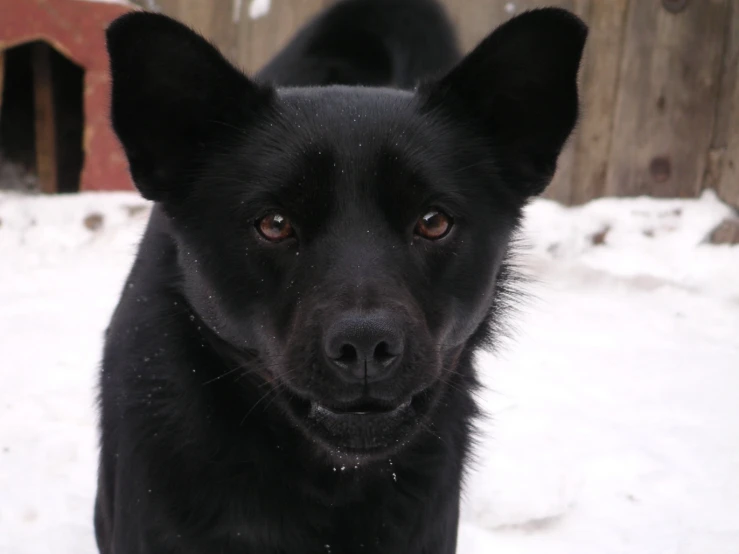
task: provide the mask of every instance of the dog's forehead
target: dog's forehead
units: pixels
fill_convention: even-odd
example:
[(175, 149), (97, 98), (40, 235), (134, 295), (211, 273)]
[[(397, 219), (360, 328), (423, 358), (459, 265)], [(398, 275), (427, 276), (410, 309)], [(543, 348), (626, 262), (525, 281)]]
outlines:
[(404, 107), (409, 105), (416, 96), (413, 92), (391, 88), (332, 85), (333, 86), (282, 88), (277, 90), (277, 95), (284, 104), (302, 108), (313, 108), (325, 111), (354, 113), (364, 110), (372, 110)]
[(355, 196), (357, 187), (364, 189), (379, 187), (384, 188), (393, 183), (379, 183), (378, 179), (387, 179), (400, 168), (408, 169), (414, 158), (431, 144), (433, 133), (429, 128), (429, 123), (418, 107), (417, 99), (413, 93), (390, 89), (334, 86), (297, 89), (280, 89), (277, 113), (280, 121), (277, 141), (284, 145), (276, 149), (286, 155), (284, 167), (293, 165), (293, 174), (320, 176), (322, 190), (340, 196), (349, 189), (354, 189), (351, 194)]
[(420, 115), (416, 107), (417, 102), (414, 94), (406, 91), (380, 88), (337, 86), (278, 90), (278, 94), (282, 116), (287, 117), (292, 125), (304, 126), (305, 134), (313, 140), (323, 140), (347, 147), (360, 146), (361, 141), (364, 147), (381, 146), (389, 139), (407, 132), (419, 124)]

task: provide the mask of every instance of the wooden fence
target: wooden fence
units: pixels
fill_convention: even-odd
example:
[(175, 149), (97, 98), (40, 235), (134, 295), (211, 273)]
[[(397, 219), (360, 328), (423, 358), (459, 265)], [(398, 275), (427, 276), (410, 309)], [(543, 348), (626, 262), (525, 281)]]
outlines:
[[(695, 197), (705, 188), (714, 188), (722, 199), (739, 208), (739, 82), (736, 75), (739, 62), (739, 0), (562, 0), (558, 1), (446, 0), (446, 7), (456, 23), (463, 48), (469, 50), (495, 26), (523, 10), (542, 5), (558, 5), (574, 11), (589, 23), (591, 31), (580, 76), (584, 109), (581, 123), (563, 155), (549, 195), (566, 204), (576, 204), (605, 195), (650, 195), (662, 197)], [(332, 0), (277, 0), (257, 2), (246, 0), (156, 0), (163, 11), (195, 27), (211, 39), (234, 61), (249, 71), (255, 71), (288, 41), (295, 29)], [(258, 4), (271, 4), (268, 13), (254, 17)]]

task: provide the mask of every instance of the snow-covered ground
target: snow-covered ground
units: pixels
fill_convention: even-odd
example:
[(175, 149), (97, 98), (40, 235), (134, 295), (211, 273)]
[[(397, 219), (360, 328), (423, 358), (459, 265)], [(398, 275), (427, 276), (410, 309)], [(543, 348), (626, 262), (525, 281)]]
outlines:
[[(739, 553), (739, 248), (703, 245), (704, 237), (729, 212), (709, 193), (697, 201), (603, 200), (572, 210), (543, 200), (531, 205), (525, 234), (529, 245), (520, 259), (535, 282), (525, 287), (531, 293), (516, 320), (516, 333), (499, 354), (482, 354), (478, 363), (489, 389), (480, 398), (490, 416), (483, 423), (475, 470), (468, 479), (459, 553), (468, 554), (731, 554)], [(47, 198), (0, 194), (0, 554), (95, 553), (91, 522), (96, 463), (94, 385), (103, 332), (146, 220), (148, 206), (134, 194), (92, 194)]]

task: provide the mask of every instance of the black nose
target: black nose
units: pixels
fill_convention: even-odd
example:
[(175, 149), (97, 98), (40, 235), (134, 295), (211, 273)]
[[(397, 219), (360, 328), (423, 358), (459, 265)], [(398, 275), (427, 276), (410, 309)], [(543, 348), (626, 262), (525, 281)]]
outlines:
[(324, 351), (327, 359), (344, 379), (370, 382), (382, 379), (390, 375), (401, 359), (404, 347), (403, 332), (399, 321), (386, 312), (374, 312), (367, 314), (351, 314), (343, 317), (331, 325), (324, 337)]

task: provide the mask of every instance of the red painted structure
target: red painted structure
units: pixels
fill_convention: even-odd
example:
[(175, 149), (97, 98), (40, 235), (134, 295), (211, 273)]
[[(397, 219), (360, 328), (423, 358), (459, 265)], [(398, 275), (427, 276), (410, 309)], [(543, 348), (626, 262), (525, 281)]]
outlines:
[(0, 0), (0, 51), (23, 43), (40, 40), (45, 41), (66, 57), (84, 69), (84, 131), (83, 148), (85, 156), (80, 183), (80, 191), (103, 190), (129, 190), (133, 188), (124, 153), (110, 125), (109, 113), (110, 99), (110, 87), (109, 64), (105, 44), (104, 30), (111, 21), (136, 7), (124, 2), (103, 2), (87, 0)]

